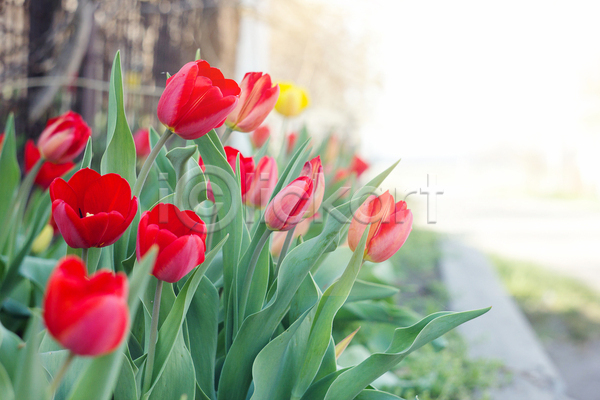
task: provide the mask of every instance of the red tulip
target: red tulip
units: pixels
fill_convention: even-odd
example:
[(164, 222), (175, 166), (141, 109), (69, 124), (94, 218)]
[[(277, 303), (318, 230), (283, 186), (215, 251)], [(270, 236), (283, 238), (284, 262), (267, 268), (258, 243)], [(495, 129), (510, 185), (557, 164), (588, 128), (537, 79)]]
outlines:
[[(44, 190), (48, 188), (54, 179), (63, 176), (72, 169), (76, 165), (72, 162), (68, 162), (61, 164), (56, 164), (46, 161), (42, 165), (38, 173), (35, 178), (34, 183), (41, 187)], [(25, 147), (24, 161), (25, 167), (25, 172), (28, 173), (41, 157), (38, 149), (32, 140), (27, 140)]]
[(56, 164), (61, 164), (72, 161), (76, 157), (83, 151), (91, 134), (91, 129), (85, 122), (80, 115), (72, 111), (68, 112), (56, 118), (50, 119), (40, 136), (37, 145), (41, 155), (46, 160)]
[(265, 155), (258, 163), (252, 177), (249, 181), (249, 187), (246, 193), (244, 200), (246, 204), (256, 208), (264, 208), (268, 203), (278, 180), (278, 173), (277, 164), (274, 158)]
[(236, 160), (239, 153), (240, 159), (240, 171), (241, 193), (243, 197), (247, 193), (249, 185), (249, 180), (252, 179), (252, 175), (255, 167), (254, 163), (254, 159), (251, 157), (244, 157), (239, 150), (236, 149), (229, 146), (224, 147), (226, 155), (227, 160), (235, 173), (236, 169)]
[(306, 176), (312, 179), (313, 183), (314, 193), (311, 203), (304, 217), (308, 218), (316, 214), (323, 200), (325, 189), (325, 179), (323, 169), (321, 162), (320, 155), (308, 162), (306, 162), (300, 174), (302, 176)]
[(240, 86), (241, 90), (239, 101), (235, 109), (229, 115), (226, 120), (226, 124), (233, 130), (244, 132), (250, 132), (257, 129), (274, 107), (279, 95), (279, 85), (273, 86), (269, 75), (258, 72), (250, 72), (245, 74)]
[(361, 176), (369, 167), (369, 164), (358, 156), (354, 155), (351, 162), (350, 167), (350, 172), (354, 172), (356, 174), (357, 178)]
[(309, 207), (313, 193), (313, 183), (312, 179), (306, 176), (301, 176), (290, 183), (277, 194), (269, 204), (265, 212), (265, 223), (270, 230), (281, 231), (286, 231), (295, 227), (304, 217), (306, 211)]
[(297, 133), (293, 132), (291, 132), (287, 137), (287, 143), (286, 152), (287, 154), (291, 154), (293, 151), (298, 137)]
[(413, 219), (412, 213), (407, 207), (406, 202), (400, 201), (394, 204), (394, 200), (388, 190), (379, 197), (371, 195), (356, 212), (350, 225), (348, 233), (348, 245), (354, 251), (358, 245), (365, 229), (369, 223), (371, 224), (368, 235), (363, 259), (374, 262), (381, 262), (388, 259), (397, 252), (405, 242), (411, 231)]
[(196, 139), (204, 135), (214, 128), (221, 126), (225, 121), (226, 117), (236, 106), (240, 92), (240, 88), (235, 81), (225, 78), (219, 69), (210, 67), (209, 63), (203, 60), (198, 60), (186, 64), (174, 75), (167, 80), (166, 87), (159, 100), (157, 112), (159, 120), (172, 131), (181, 137), (188, 140)]
[(1, 153), (3, 146), (3, 142), (5, 137), (5, 133), (4, 132), (0, 134), (0, 153)]
[(261, 148), (270, 136), (270, 129), (268, 125), (263, 125), (258, 128), (250, 135), (250, 139), (252, 146), (256, 149)]
[(69, 256), (60, 260), (49, 278), (43, 303), (43, 317), (49, 333), (64, 347), (77, 355), (88, 356), (97, 356), (114, 351), (127, 335), (129, 324), (129, 312), (127, 302), (128, 289), (127, 276), (121, 272), (115, 274), (111, 271), (100, 270), (88, 278), (85, 266), (79, 257)]
[(136, 153), (138, 160), (147, 158), (146, 157), (150, 154), (151, 150), (150, 142), (149, 137), (149, 129), (138, 129), (133, 136), (135, 145)]
[(112, 173), (104, 175), (100, 175), (92, 169), (86, 168), (75, 173), (67, 183), (61, 178), (55, 179), (50, 186), (50, 194), (52, 202), (52, 213), (60, 232), (68, 245), (73, 248), (105, 247), (117, 241), (129, 226), (137, 211), (138, 206), (137, 197), (131, 197), (131, 190), (127, 181), (117, 174)]
[(206, 228), (204, 223), (195, 212), (189, 210), (181, 211), (174, 205), (159, 203), (152, 210), (144, 212), (140, 220), (137, 237), (137, 257), (139, 261), (154, 244), (158, 245), (159, 250), (152, 274), (160, 280), (173, 283), (178, 281), (204, 261), (205, 253)]
[[(214, 193), (213, 193), (211, 185), (208, 177), (205, 174), (206, 184), (207, 197), (211, 202), (215, 203)], [(198, 162), (202, 172), (205, 172), (206, 168), (202, 158), (201, 156), (198, 156)]]

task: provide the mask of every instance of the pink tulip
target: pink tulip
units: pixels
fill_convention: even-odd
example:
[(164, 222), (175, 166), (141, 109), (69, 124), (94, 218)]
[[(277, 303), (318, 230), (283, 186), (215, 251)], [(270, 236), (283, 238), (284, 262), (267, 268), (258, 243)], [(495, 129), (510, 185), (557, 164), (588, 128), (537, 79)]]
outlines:
[(323, 200), (325, 189), (325, 179), (323, 169), (321, 162), (320, 155), (308, 162), (306, 162), (300, 174), (302, 176), (307, 176), (313, 180), (314, 194), (311, 203), (304, 217), (308, 218), (316, 214)]
[(258, 128), (273, 109), (278, 98), (279, 94), (279, 85), (273, 86), (269, 75), (258, 72), (250, 72), (245, 74), (240, 86), (241, 92), (239, 101), (236, 107), (228, 116), (226, 120), (227, 126), (234, 130), (244, 132), (251, 132)]
[(261, 148), (270, 136), (270, 129), (268, 125), (263, 125), (258, 128), (250, 135), (250, 139), (252, 146), (256, 149)]
[(387, 190), (382, 196), (370, 196), (359, 208), (355, 214), (349, 228), (348, 235), (348, 245), (354, 251), (358, 245), (367, 225), (371, 224), (368, 235), (363, 259), (374, 262), (381, 262), (387, 260), (399, 250), (405, 242), (411, 231), (413, 219), (412, 213), (407, 207), (406, 202), (400, 201), (394, 204), (394, 199)]
[(295, 227), (304, 217), (306, 211), (309, 207), (313, 193), (313, 183), (312, 179), (306, 176), (301, 176), (290, 183), (277, 194), (269, 204), (265, 212), (265, 221), (266, 225), (270, 230), (279, 231), (286, 231)]
[(56, 118), (50, 119), (40, 136), (37, 145), (42, 157), (49, 162), (57, 164), (63, 164), (71, 161), (83, 151), (91, 134), (91, 129), (85, 122), (80, 115), (72, 111), (69, 111), (64, 114)]
[(249, 186), (244, 199), (246, 204), (256, 208), (264, 208), (268, 203), (272, 193), (277, 183), (278, 175), (277, 165), (275, 159), (265, 155), (259, 162), (256, 167), (253, 175), (249, 181)]

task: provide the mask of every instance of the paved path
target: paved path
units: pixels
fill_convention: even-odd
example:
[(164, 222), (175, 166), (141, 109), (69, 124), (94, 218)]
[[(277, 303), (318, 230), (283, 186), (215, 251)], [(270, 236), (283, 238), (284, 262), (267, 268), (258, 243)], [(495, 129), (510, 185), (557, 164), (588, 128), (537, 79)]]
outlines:
[(455, 240), (444, 242), (441, 269), (442, 275), (451, 296), (451, 309), (456, 310), (465, 310), (493, 306), (490, 312), (458, 328), (469, 344), (469, 349), (472, 357), (500, 360), (506, 368), (512, 378), (509, 383), (495, 391), (492, 395), (494, 400), (565, 400), (565, 386), (558, 372), (521, 311), (502, 286), (494, 269), (486, 258), (479, 252)]

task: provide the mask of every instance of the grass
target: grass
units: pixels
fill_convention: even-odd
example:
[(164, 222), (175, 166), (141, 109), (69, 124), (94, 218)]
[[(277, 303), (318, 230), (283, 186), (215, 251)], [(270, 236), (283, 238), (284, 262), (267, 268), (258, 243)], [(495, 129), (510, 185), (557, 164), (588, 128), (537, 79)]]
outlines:
[(531, 263), (511, 260), (497, 256), (490, 256), (494, 263), (508, 291), (515, 299), (528, 318), (537, 334), (544, 340), (569, 340), (575, 342), (584, 342), (588, 340), (600, 338), (600, 294), (579, 281), (548, 270)]

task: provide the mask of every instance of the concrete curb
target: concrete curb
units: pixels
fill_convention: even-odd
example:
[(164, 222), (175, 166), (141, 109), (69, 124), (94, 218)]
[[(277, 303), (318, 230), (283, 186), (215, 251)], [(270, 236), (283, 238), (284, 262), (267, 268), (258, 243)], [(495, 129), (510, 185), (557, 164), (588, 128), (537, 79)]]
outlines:
[(451, 310), (466, 310), (493, 306), (490, 312), (460, 327), (459, 330), (469, 344), (469, 352), (472, 357), (499, 360), (509, 372), (509, 382), (491, 393), (494, 400), (568, 400), (565, 394), (565, 386), (556, 368), (546, 353), (529, 323), (519, 308), (503, 287), (494, 268), (483, 254), (453, 239), (443, 239), (442, 246), (441, 274), (451, 298)]

